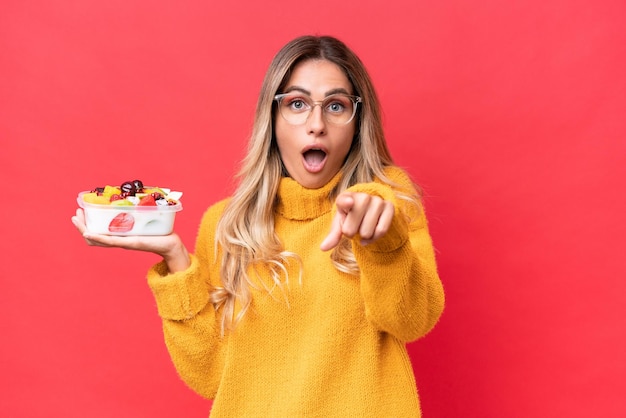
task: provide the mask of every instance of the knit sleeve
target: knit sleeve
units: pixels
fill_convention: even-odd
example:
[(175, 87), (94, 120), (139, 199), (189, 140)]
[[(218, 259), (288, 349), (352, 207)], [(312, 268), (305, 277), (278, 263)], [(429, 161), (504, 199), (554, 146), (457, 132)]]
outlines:
[[(405, 342), (416, 340), (429, 332), (439, 319), (444, 307), (444, 296), (443, 287), (438, 275), (433, 246), (423, 208), (412, 206), (399, 197), (390, 186), (377, 182), (352, 186), (349, 191), (367, 193), (378, 196), (393, 203), (395, 212), (391, 226), (387, 234), (375, 242), (366, 246), (360, 245), (358, 236), (352, 239), (353, 251), (361, 272), (361, 289), (368, 319), (382, 331), (386, 332)], [(407, 176), (399, 169), (388, 170), (390, 180), (398, 184), (403, 193), (410, 191), (416, 196), (415, 190)]]
[(188, 386), (205, 398), (213, 398), (217, 389), (223, 367), (223, 340), (221, 336), (219, 323), (214, 307), (209, 301), (209, 294), (212, 288), (215, 274), (214, 245), (215, 226), (220, 212), (219, 207), (211, 207), (203, 217), (196, 242), (195, 254), (190, 255), (191, 265), (184, 271), (168, 274), (165, 262), (159, 262), (148, 271), (148, 283), (156, 301), (158, 312), (162, 320), (165, 342), (173, 363), (179, 375)]

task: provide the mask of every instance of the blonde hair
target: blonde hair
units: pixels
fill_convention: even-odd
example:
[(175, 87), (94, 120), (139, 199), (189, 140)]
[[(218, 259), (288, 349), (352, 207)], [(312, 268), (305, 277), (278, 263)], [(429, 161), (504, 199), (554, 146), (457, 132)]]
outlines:
[[(274, 137), (273, 124), (276, 111), (274, 97), (287, 83), (295, 66), (306, 60), (327, 60), (336, 64), (343, 70), (353, 86), (353, 94), (362, 97), (362, 105), (357, 112), (355, 134), (350, 151), (342, 168), (342, 178), (328, 199), (333, 199), (340, 193), (354, 184), (372, 181), (375, 177), (384, 183), (392, 185), (384, 173), (384, 168), (393, 164), (384, 136), (378, 99), (368, 73), (359, 58), (342, 42), (332, 37), (303, 36), (295, 39), (284, 46), (273, 59), (263, 81), (256, 108), (254, 123), (246, 154), (237, 175), (238, 185), (218, 224), (215, 238), (221, 263), (220, 269), (222, 286), (212, 290), (211, 301), (217, 309), (222, 308), (222, 333), (226, 329), (232, 329), (243, 316), (251, 303), (251, 287), (256, 287), (247, 272), (265, 264), (269, 269), (274, 285), (283, 289), (283, 284), (288, 282), (286, 265), (291, 261), (299, 262), (298, 256), (284, 250), (274, 228), (274, 211), (279, 183), (284, 174), (284, 169)], [(332, 252), (331, 257), (336, 267), (343, 272), (357, 275), (359, 271), (348, 240), (344, 239)]]

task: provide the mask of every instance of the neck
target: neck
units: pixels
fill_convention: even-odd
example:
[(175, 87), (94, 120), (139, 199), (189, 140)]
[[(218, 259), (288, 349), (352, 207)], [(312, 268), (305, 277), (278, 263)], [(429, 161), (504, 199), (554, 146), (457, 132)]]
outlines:
[(277, 213), (287, 218), (300, 220), (313, 219), (331, 211), (333, 202), (331, 200), (330, 196), (332, 192), (337, 185), (341, 177), (341, 171), (325, 185), (317, 189), (308, 189), (304, 187), (291, 178), (285, 177), (281, 179), (278, 191), (278, 202), (276, 208)]

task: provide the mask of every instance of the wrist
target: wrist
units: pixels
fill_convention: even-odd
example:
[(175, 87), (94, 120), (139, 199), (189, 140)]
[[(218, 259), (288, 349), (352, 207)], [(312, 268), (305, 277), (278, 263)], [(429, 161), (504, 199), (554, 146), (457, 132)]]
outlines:
[(182, 243), (179, 244), (162, 255), (163, 259), (167, 265), (169, 273), (174, 273), (185, 270), (190, 266), (190, 259), (188, 251)]

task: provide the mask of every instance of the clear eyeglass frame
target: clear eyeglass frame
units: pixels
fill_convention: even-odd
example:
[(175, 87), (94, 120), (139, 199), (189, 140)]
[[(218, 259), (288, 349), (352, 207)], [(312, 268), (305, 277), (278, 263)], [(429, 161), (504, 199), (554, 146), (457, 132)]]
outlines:
[[(292, 125), (302, 125), (307, 121), (315, 106), (320, 106), (325, 121), (335, 125), (346, 125), (354, 119), (359, 103), (363, 103), (361, 97), (339, 93), (330, 95), (322, 101), (314, 101), (308, 95), (300, 93), (284, 93), (275, 95), (274, 99), (277, 103), (279, 112), (285, 121)], [(345, 121), (338, 122), (326, 108), (339, 98), (348, 98), (352, 104), (352, 111), (348, 119)], [(286, 113), (286, 108), (283, 104), (284, 98), (293, 97), (299, 100), (303, 101), (307, 104), (307, 108), (299, 112)]]

